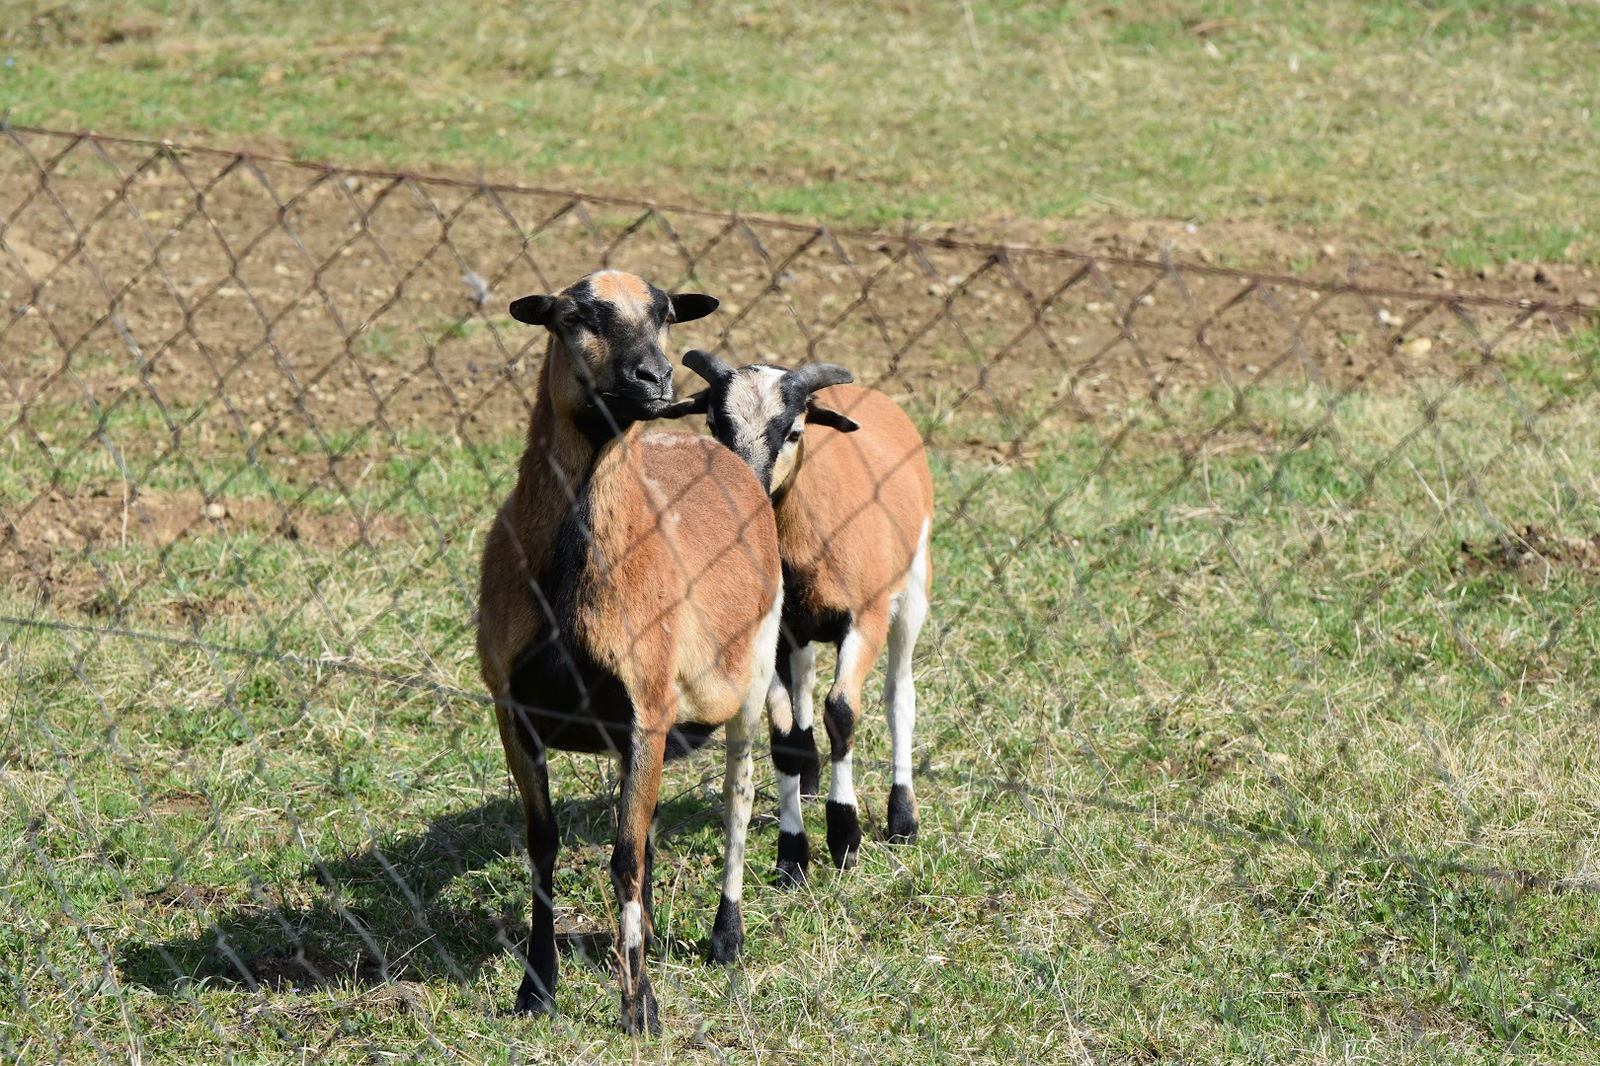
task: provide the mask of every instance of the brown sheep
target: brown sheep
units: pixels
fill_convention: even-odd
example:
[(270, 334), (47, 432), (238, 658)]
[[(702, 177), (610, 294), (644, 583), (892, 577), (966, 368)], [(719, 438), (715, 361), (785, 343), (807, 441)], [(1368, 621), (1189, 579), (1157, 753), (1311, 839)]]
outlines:
[(616, 753), (621, 765), (618, 834), (610, 866), (622, 921), (618, 943), (624, 1028), (659, 1032), (656, 1003), (643, 962), (652, 932), (650, 836), (665, 758), (697, 748), (717, 726), (726, 724), (726, 866), (710, 951), (713, 962), (731, 962), (743, 944), (741, 897), (744, 846), (753, 793), (750, 741), (772, 677), (782, 596), (780, 563), (772, 508), (750, 470), (718, 444), (692, 433), (641, 434), (639, 421), (659, 414), (672, 400), (671, 368), (661, 350), (669, 324), (708, 315), (718, 301), (699, 294), (668, 295), (631, 274), (602, 270), (551, 296), (528, 296), (511, 304), (512, 317), (551, 332), (516, 484), (488, 532), (482, 566), (477, 644), (482, 676), (495, 701), (501, 741), (522, 800), (533, 879), (531, 935), (515, 1009), (520, 1013), (552, 1010), (558, 967), (551, 892), (559, 838), (549, 795), (546, 750)]
[(806, 879), (809, 853), (799, 797), (817, 792), (818, 758), (813, 732), (812, 691), (815, 680), (815, 641), (838, 646), (838, 670), (824, 712), (833, 763), (826, 811), (828, 848), (837, 867), (846, 867), (862, 841), (852, 774), (852, 744), (864, 681), (887, 644), (885, 699), (891, 732), (893, 782), (888, 804), (887, 837), (891, 842), (911, 843), (918, 830), (911, 761), (915, 706), (910, 657), (928, 612), (931, 581), (929, 546), (933, 504), (932, 480), (920, 433), (899, 407), (883, 393), (852, 385), (849, 371), (833, 364), (816, 364), (792, 370), (757, 364), (735, 369), (707, 351), (691, 351), (683, 362), (709, 383), (709, 389), (665, 411), (663, 418), (703, 411), (712, 435), (746, 460), (773, 498), (785, 581), (783, 638), (769, 711), (780, 798), (779, 881), (794, 884)]

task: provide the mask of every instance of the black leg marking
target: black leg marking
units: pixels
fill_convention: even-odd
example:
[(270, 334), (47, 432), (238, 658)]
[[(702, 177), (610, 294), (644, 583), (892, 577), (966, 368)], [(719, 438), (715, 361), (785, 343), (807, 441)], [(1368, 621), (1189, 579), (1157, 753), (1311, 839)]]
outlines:
[[(825, 806), (828, 847), (837, 868), (846, 869), (852, 864), (862, 839), (857, 808), (853, 803), (844, 803), (829, 799)], [(832, 773), (836, 783), (840, 775), (840, 764), (850, 753), (856, 719), (855, 710), (843, 696), (831, 693), (825, 703), (824, 719), (831, 745), (831, 755), (834, 762)]]
[(559, 833), (549, 801), (547, 775), (541, 764), (532, 781), (532, 803), (526, 806), (526, 841), (531, 862), (533, 896), (529, 939), (524, 964), (524, 975), (520, 983), (513, 1009), (516, 1014), (552, 1013), (554, 1006), (554, 996), (558, 978), (558, 963), (553, 910), (553, 877), (559, 846)]
[(734, 962), (742, 949), (744, 941), (744, 931), (740, 904), (723, 895), (720, 900), (713, 927), (710, 950), (710, 962), (716, 965), (726, 965)]
[(653, 877), (655, 861), (655, 840), (656, 830), (659, 820), (659, 803), (652, 817), (651, 827), (645, 841), (643, 874), (640, 889), (641, 893), (642, 915), (644, 922), (644, 942), (647, 953), (653, 945), (654, 940), (653, 917)]
[(841, 696), (830, 694), (825, 703), (824, 718), (826, 729), (829, 736), (832, 758), (837, 760), (850, 750), (856, 719), (854, 708)]
[(791, 833), (779, 831), (777, 874), (775, 886), (779, 888), (787, 888), (798, 887), (805, 884), (808, 878), (809, 860), (809, 842), (806, 833)]
[(915, 802), (910, 786), (902, 784), (894, 784), (891, 789), (888, 804), (887, 839), (890, 844), (910, 844), (915, 842), (918, 830), (918, 823)]
[(800, 791), (802, 796), (817, 796), (820, 790), (820, 759), (812, 726), (801, 729), (792, 729), (785, 735), (776, 730), (771, 730), (772, 760), (777, 772), (800, 777)]
[(854, 805), (829, 800), (826, 804), (827, 843), (835, 865), (839, 870), (848, 869), (853, 863), (856, 854), (859, 850), (862, 838), (857, 809)]
[(532, 917), (524, 974), (517, 993), (514, 1008), (516, 1014), (538, 1014), (553, 1013), (555, 991), (558, 978), (558, 966), (552, 901), (553, 877), (556, 855), (557, 839), (553, 823), (547, 836), (531, 825), (528, 834), (534, 865)]
[(805, 740), (809, 745), (809, 751), (803, 758), (799, 769), (800, 785), (800, 793), (802, 797), (813, 798), (821, 795), (820, 782), (820, 759), (812, 728), (809, 727), (803, 731)]

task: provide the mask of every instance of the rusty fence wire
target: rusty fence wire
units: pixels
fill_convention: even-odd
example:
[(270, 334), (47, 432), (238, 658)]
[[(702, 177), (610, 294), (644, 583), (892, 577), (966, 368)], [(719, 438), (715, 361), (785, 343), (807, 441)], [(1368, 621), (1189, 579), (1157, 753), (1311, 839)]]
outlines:
[[(1030, 1004), (1033, 1059), (1139, 1061), (1229, 1047), (1248, 1058), (1284, 1051), (1231, 993), (1254, 965), (1306, 1029), (1343, 1039), (1387, 1024), (1414, 1041), (1560, 1042), (1596, 1036), (1594, 957), (1537, 959), (1536, 941), (1597, 893), (1594, 593), (1600, 582), (1595, 310), (1534, 281), (1428, 284), (1355, 260), (1325, 278), (1231, 270), (1170, 248), (1134, 255), (977, 242), (923, 231), (865, 233), (599, 196), (35, 129), (0, 126), (0, 1058), (15, 1061), (169, 1061), (174, 1041), (206, 1060), (539, 1059), (548, 1040), (583, 1058), (610, 1017), (606, 859), (616, 778), (606, 759), (572, 758), (553, 773), (565, 835), (560, 919), (579, 990), (547, 1027), (493, 1053), (468, 1018), (506, 1026), (528, 900), (519, 818), (476, 676), (471, 629), (481, 537), (514, 472), (543, 342), (505, 316), (506, 302), (610, 265), (722, 299), (721, 311), (677, 335), (734, 363), (836, 361), (899, 400), (923, 428), (936, 471), (935, 609), (918, 657), (923, 838), (912, 855), (873, 844), (853, 877), (908, 889), (904, 908), (1009, 945), (995, 966)], [(1025, 1058), (1000, 1030), (950, 1023), (972, 963), (938, 946), (860, 933), (885, 919), (843, 879), (761, 901), (749, 935), (763, 978), (713, 975), (695, 959), (716, 877), (720, 760), (671, 771), (664, 795), (658, 986), (681, 1050), (795, 1047), (805, 1023), (750, 1007), (773, 995), (861, 1047), (883, 1026), (937, 1058)], [(1351, 953), (1391, 994), (1352, 1023), (1350, 990), (1325, 982), (1312, 941), (1346, 897), (1370, 909)], [(1133, 1034), (1128, 1017), (1162, 1015), (1160, 973), (1178, 957), (1196, 986), (1221, 989), (1198, 1030)], [(1419, 915), (1438, 925), (1448, 899), (1472, 921), (1524, 930), (1523, 970), (1444, 933), (1419, 963)], [(770, 769), (759, 761), (751, 878), (764, 880), (775, 837)], [(1173, 906), (1158, 935), (1137, 920), (1139, 882)], [(870, 984), (899, 1009), (867, 1015), (837, 985)], [(1099, 998), (1073, 976), (1097, 965), (1131, 999)], [(973, 891), (961, 867), (1034, 892)]]

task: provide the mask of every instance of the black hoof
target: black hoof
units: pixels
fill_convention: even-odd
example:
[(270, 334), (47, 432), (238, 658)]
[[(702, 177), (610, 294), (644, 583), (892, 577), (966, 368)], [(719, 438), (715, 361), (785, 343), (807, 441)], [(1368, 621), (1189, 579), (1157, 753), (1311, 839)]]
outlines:
[(856, 806), (830, 801), (826, 802), (827, 843), (835, 866), (841, 870), (847, 869), (852, 865), (859, 850), (862, 838)]
[(744, 932), (740, 905), (723, 896), (720, 901), (712, 932), (709, 959), (713, 965), (728, 965), (735, 961), (742, 950), (744, 939)]
[(809, 843), (807, 835), (803, 833), (779, 832), (777, 875), (774, 886), (783, 889), (803, 886), (808, 881), (809, 853)]
[(525, 974), (518, 990), (512, 1014), (523, 1016), (539, 1015), (552, 1013), (554, 1008), (553, 996), (530, 975)]
[(915, 802), (909, 786), (897, 784), (892, 787), (888, 804), (887, 841), (892, 844), (911, 844), (916, 841), (918, 830)]
[(808, 881), (808, 870), (806, 866), (780, 860), (776, 867), (776, 874), (772, 886), (784, 891), (804, 887)]
[(643, 1035), (658, 1036), (661, 1032), (658, 1008), (652, 989), (648, 981), (641, 978), (641, 986), (638, 996), (631, 1002), (625, 999), (623, 1004), (622, 1027), (624, 1032), (632, 1036)]

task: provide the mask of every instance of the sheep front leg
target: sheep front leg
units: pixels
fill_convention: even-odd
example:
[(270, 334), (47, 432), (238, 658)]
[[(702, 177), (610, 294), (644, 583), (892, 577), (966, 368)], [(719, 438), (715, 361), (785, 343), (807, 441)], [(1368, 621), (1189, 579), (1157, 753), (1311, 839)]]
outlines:
[(643, 883), (647, 866), (646, 851), (659, 793), (664, 758), (667, 727), (658, 723), (655, 727), (636, 726), (624, 764), (618, 815), (618, 835), (611, 862), (611, 875), (621, 917), (620, 937), (617, 947), (621, 985), (623, 1029), (630, 1034), (660, 1033), (658, 1008), (645, 966), (646, 930), (653, 928), (652, 916), (646, 912), (650, 902)]
[(532, 899), (529, 943), (523, 958), (524, 973), (513, 1008), (516, 1014), (552, 1013), (558, 970), (553, 911), (553, 877), (559, 844), (559, 835), (549, 795), (547, 766), (544, 750), (529, 751), (523, 736), (531, 738), (531, 729), (517, 729), (517, 709), (501, 706), (497, 708), (498, 725), (509, 768), (519, 791), (525, 819), (526, 840), (532, 875)]

